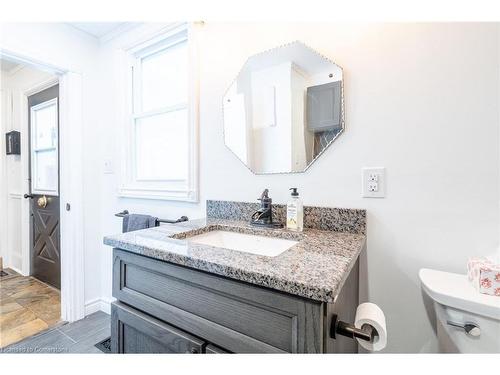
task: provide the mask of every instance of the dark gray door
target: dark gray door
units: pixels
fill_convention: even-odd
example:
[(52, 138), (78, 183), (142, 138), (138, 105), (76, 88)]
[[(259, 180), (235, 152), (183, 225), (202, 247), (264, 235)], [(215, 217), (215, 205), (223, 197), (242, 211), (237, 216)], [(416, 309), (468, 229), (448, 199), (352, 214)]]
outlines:
[(24, 196), (30, 199), (30, 205), (31, 225), (30, 230), (31, 254), (31, 262), (30, 271), (32, 276), (55, 287), (60, 289), (60, 233), (59, 170), (59, 112), (58, 108), (59, 86), (57, 85), (28, 97), (30, 161), (30, 192)]

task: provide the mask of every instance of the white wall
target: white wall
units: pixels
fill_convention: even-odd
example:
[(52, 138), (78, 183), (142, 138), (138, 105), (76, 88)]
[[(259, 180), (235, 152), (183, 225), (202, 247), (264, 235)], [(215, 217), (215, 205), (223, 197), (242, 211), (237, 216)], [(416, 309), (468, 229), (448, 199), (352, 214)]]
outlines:
[[(0, 161), (5, 167), (6, 172), (5, 179), (1, 183), (4, 185), (2, 199), (7, 209), (1, 209), (5, 213), (0, 220), (5, 231), (6, 240), (4, 244), (5, 248), (2, 252), (5, 257), (4, 263), (4, 267), (11, 267), (19, 272), (23, 272), (22, 251), (21, 245), (22, 239), (21, 201), (23, 194), (28, 191), (23, 191), (23, 186), (21, 158), (27, 158), (29, 155), (22, 151), (21, 155), (6, 155), (3, 148), (0, 157)], [(23, 67), (12, 74), (2, 73), (1, 85), (5, 96), (10, 98), (9, 105), (2, 108), (2, 116), (9, 120), (4, 122), (4, 126), (1, 132), (3, 134), (8, 131), (15, 130), (20, 131), (23, 136), (28, 136), (21, 131), (21, 111), (27, 111), (27, 108), (23, 109), (21, 101), (21, 94), (25, 91), (52, 78), (51, 74), (26, 67)]]
[(292, 71), (291, 63), (282, 63), (282, 64), (266, 67), (250, 73), (250, 94), (252, 98), (252, 104), (249, 108), (252, 112), (252, 151), (253, 169), (270, 173), (277, 173), (292, 169), (292, 131), (291, 127), (292, 119), (291, 101), (292, 95), (291, 71)]
[[(385, 309), (390, 334), (387, 352), (424, 352), (437, 350), (436, 340), (424, 309), (417, 273), (422, 266), (464, 273), (467, 256), (489, 253), (498, 246), (499, 202), (498, 59), (497, 24), (371, 24), (367, 25), (327, 24), (207, 24), (199, 32), (201, 93), (200, 112), (200, 201), (199, 205), (115, 198), (119, 174), (102, 175), (102, 235), (120, 231), (119, 221), (111, 215), (122, 209), (168, 217), (186, 214), (191, 217), (202, 217), (206, 199), (254, 201), (264, 188), (268, 188), (275, 202), (286, 202), (289, 186), (297, 186), (306, 205), (364, 208), (368, 209), (368, 248), (364, 269), (365, 296)], [(292, 40), (300, 40), (332, 59), (344, 68), (347, 130), (323, 156), (304, 174), (269, 176), (254, 176), (223, 144), (221, 99), (248, 56)], [(361, 168), (365, 166), (383, 166), (387, 168), (388, 189), (386, 199), (361, 199)], [(106, 115), (105, 144), (104, 155), (119, 163), (119, 157), (113, 141), (121, 125), (113, 115), (119, 104), (115, 102)], [(110, 249), (103, 264), (103, 294), (110, 296)], [(102, 56), (108, 63), (108, 89), (113, 85), (112, 45), (106, 45)]]
[(102, 240), (95, 234), (99, 232), (101, 215), (99, 214), (101, 194), (100, 179), (95, 180), (93, 172), (101, 166), (101, 160), (96, 159), (101, 154), (95, 151), (100, 148), (100, 140), (99, 133), (101, 125), (100, 116), (102, 102), (100, 93), (99, 60), (99, 44), (98, 40), (65, 24), (47, 23), (0, 23), (0, 48), (18, 55), (49, 64), (62, 69), (82, 74), (83, 88), (82, 96), (84, 133), (82, 141), (85, 154), (83, 174), (85, 183), (83, 188), (84, 196), (84, 225), (85, 241), (84, 245), (85, 263), (85, 302), (89, 304), (101, 297), (101, 281), (99, 264), (102, 250), (101, 244)]

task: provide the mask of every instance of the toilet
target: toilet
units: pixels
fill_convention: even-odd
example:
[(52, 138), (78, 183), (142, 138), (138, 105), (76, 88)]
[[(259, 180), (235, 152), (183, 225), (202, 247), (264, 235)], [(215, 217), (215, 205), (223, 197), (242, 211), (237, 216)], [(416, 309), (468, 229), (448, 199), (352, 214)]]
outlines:
[(429, 269), (420, 269), (419, 274), (423, 290), (433, 301), (440, 353), (500, 353), (500, 297), (482, 294), (477, 291), (469, 282), (466, 275), (459, 274)]

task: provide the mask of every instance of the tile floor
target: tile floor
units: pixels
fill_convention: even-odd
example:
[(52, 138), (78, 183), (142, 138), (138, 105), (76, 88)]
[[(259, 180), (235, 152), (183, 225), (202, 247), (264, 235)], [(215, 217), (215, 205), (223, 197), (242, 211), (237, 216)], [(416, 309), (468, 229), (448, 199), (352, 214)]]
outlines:
[(0, 279), (0, 349), (9, 345), (20, 341), (57, 325), (60, 323), (60, 291), (45, 284), (32, 277), (28, 277), (22, 276), (10, 269), (5, 269), (9, 276), (2, 276)]
[(64, 324), (29, 338), (0, 350), (0, 352), (9, 353), (85, 353), (104, 354), (99, 350), (94, 345), (110, 336), (110, 316), (103, 312), (96, 312), (79, 321), (68, 324)]

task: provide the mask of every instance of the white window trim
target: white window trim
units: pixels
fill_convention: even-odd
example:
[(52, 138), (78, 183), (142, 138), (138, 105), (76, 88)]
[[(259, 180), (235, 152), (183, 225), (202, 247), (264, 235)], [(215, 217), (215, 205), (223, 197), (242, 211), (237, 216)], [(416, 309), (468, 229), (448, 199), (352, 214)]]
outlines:
[[(199, 202), (199, 196), (198, 178), (199, 172), (198, 154), (199, 140), (199, 75), (196, 42), (193, 31), (193, 26), (186, 24), (176, 24), (147, 39), (149, 40), (123, 48), (123, 64), (125, 68), (122, 77), (127, 84), (123, 91), (125, 95), (123, 96), (124, 104), (122, 117), (124, 124), (122, 133), (120, 186), (118, 192), (118, 197), (165, 200), (172, 201)], [(154, 52), (155, 46), (165, 40), (183, 34), (187, 36), (188, 44), (189, 68), (189, 97), (187, 105), (188, 111), (188, 172), (186, 188), (180, 188), (175, 181), (165, 181), (157, 182), (151, 181), (139, 183), (134, 177), (135, 173), (135, 155), (130, 151), (136, 149), (133, 145), (133, 115), (132, 68), (135, 60), (135, 56), (138, 52), (150, 49)], [(158, 111), (151, 111), (149, 115), (168, 110), (164, 109)]]
[[(55, 190), (35, 189), (35, 162), (34, 158), (35, 152), (31, 147), (30, 152), (31, 180), (31, 193), (38, 195), (59, 196), (59, 172), (57, 178), (57, 182)], [(57, 114), (59, 113), (58, 102), (58, 98), (54, 98), (52, 99), (31, 107), (30, 110), (30, 114), (31, 122), (30, 126), (31, 142), (32, 148), (36, 143), (34, 127), (36, 127), (35, 114), (37, 111), (50, 106), (55, 105)], [(56, 146), (49, 149), (56, 152), (56, 158), (57, 168), (59, 171), (59, 130), (58, 130)]]

